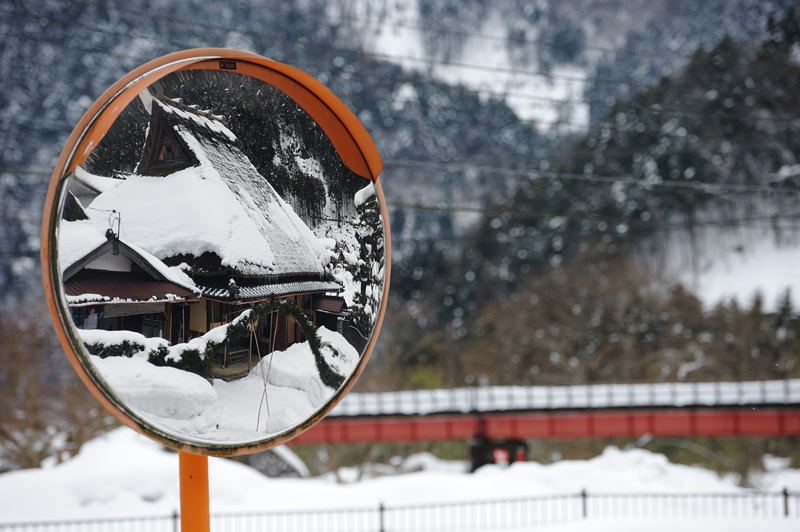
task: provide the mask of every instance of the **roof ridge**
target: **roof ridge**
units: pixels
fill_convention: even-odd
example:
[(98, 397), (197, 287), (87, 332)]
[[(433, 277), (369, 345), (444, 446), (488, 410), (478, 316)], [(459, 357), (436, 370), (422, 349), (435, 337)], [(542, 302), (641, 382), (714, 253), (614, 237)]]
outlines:
[(210, 110), (202, 109), (196, 104), (190, 104), (184, 103), (182, 97), (171, 98), (167, 96), (162, 92), (153, 93), (153, 99), (159, 102), (160, 104), (174, 107), (182, 111), (204, 117), (208, 119), (218, 121), (227, 127), (227, 120), (225, 116), (220, 114), (216, 114)]

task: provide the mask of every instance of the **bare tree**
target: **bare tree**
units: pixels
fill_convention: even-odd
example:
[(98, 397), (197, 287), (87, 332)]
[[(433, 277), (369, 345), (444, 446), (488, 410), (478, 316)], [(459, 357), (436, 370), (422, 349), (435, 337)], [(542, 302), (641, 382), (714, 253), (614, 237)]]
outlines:
[(47, 313), (41, 304), (32, 306), (30, 300), (0, 308), (0, 434), (0, 471), (38, 467), (48, 458), (59, 462), (77, 453), (85, 442), (116, 425), (116, 421), (91, 397), (77, 377), (59, 346)]

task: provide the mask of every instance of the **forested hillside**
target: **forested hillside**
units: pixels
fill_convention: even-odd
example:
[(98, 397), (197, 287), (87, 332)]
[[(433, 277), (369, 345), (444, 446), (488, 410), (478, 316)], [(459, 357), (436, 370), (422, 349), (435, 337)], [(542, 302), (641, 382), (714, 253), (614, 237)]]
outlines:
[[(636, 94), (629, 102), (615, 104), (589, 134), (561, 144), (553, 157), (552, 169), (522, 177), (509, 201), (493, 204), (475, 228), (459, 239), (462, 247), (457, 253), (436, 239), (403, 268), (395, 285), (401, 302), (411, 300), (413, 304), (395, 307), (402, 326), (390, 327), (389, 359), (419, 384), (454, 385), (479, 376), (492, 383), (541, 382), (551, 383), (732, 378), (778, 378), (798, 374), (800, 321), (788, 290), (769, 308), (757, 294), (715, 303), (701, 300), (669, 265), (672, 237), (679, 234), (687, 248), (705, 232), (759, 228), (764, 238), (793, 245), (798, 227), (797, 157), (800, 98), (800, 38), (798, 12), (791, 9), (785, 18), (770, 20), (768, 36), (760, 43), (738, 42), (727, 36), (709, 50), (698, 50), (683, 70)], [(696, 251), (699, 256), (729, 252), (721, 248)]]
[[(0, 440), (18, 454), (0, 456), (0, 469), (34, 466), (53, 454), (74, 452), (82, 441), (109, 425), (62, 365), (59, 349), (45, 331), (38, 263), (40, 210), (52, 167), (73, 125), (97, 96), (124, 73), (161, 54), (192, 47), (225, 46), (259, 53), (304, 69), (330, 87), (362, 119), (384, 158), (383, 184), (391, 214), (394, 263), (390, 307), (376, 354), (359, 386), (366, 390), (464, 385), (468, 383), (561, 384), (577, 382), (797, 377), (800, 322), (795, 293), (785, 292), (782, 277), (747, 279), (749, 287), (771, 283), (773, 293), (712, 300), (704, 290), (719, 263), (758, 256), (775, 262), (799, 247), (800, 32), (793, 0), (545, 1), (419, 0), (415, 1), (319, 0), (223, 3), (153, 0), (66, 2), (9, 0), (0, 9), (0, 352), (7, 353), (0, 377), (8, 404), (27, 408), (0, 408)], [(317, 154), (332, 168), (331, 154)]]

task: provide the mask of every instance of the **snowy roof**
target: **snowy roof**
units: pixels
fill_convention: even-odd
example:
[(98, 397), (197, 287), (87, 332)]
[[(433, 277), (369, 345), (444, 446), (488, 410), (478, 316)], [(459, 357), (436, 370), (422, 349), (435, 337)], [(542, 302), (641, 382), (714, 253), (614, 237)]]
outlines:
[(249, 286), (237, 287), (237, 295), (233, 296), (229, 288), (220, 288), (199, 286), (203, 296), (214, 299), (233, 300), (252, 300), (263, 299), (273, 296), (293, 295), (327, 291), (339, 291), (341, 286), (337, 281), (307, 280), (281, 283), (262, 284), (255, 286)]
[[(59, 226), (58, 247), (60, 268), (65, 281), (67, 281), (95, 259), (110, 252), (113, 244), (106, 236), (101, 225), (98, 220), (88, 220), (68, 221), (62, 220)], [(152, 277), (172, 283), (183, 289), (196, 293), (198, 290), (191, 278), (177, 267), (170, 267), (151, 254), (137, 246), (119, 238), (118, 243), (119, 252), (150, 273)]]
[[(132, 175), (98, 195), (91, 204), (92, 209), (116, 209), (122, 216), (121, 238), (137, 245), (163, 260), (173, 257), (199, 257), (205, 253), (212, 253), (220, 258), (221, 273), (260, 277), (307, 275), (323, 280), (324, 272), (322, 259), (327, 255), (324, 246), (237, 146), (235, 136), (210, 112), (195, 112), (189, 107), (166, 98), (151, 96), (150, 109), (157, 107), (164, 112), (153, 112), (153, 120), (164, 120), (196, 160), (198, 164), (161, 176)], [(151, 120), (149, 132), (156, 130)]]
[(72, 175), (69, 184), (70, 188), (86, 189), (88, 191), (97, 194), (113, 188), (119, 184), (123, 180), (118, 178), (95, 175), (90, 173), (82, 167), (78, 166)]

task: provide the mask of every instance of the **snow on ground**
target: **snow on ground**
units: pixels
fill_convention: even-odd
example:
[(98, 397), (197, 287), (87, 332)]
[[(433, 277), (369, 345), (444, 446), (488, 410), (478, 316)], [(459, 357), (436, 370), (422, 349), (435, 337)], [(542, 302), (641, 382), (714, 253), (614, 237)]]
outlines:
[[(135, 357), (90, 357), (94, 365), (114, 392), (139, 415), (163, 430), (202, 442), (252, 442), (280, 432), (303, 422), (326, 403), (335, 391), (322, 383), (309, 342), (302, 342), (264, 356), (247, 376), (228, 382), (215, 378), (212, 384), (196, 374), (167, 366), (156, 366), (146, 361), (144, 352)], [(317, 331), (323, 343), (322, 352), (325, 359), (334, 370), (347, 378), (352, 374), (359, 360), (359, 354), (339, 333), (320, 327)], [(86, 342), (106, 340), (108, 336), (140, 343), (141, 335), (126, 331), (79, 331)], [(183, 346), (194, 347), (190, 342), (204, 342), (225, 325), (211, 331), (199, 339), (172, 347), (171, 351)], [(145, 339), (154, 346), (166, 340)]]
[(197, 375), (171, 367), (158, 367), (138, 357), (113, 356), (105, 358), (90, 355), (90, 360), (119, 398), (136, 409), (156, 415), (163, 418), (172, 418), (180, 420), (191, 419), (202, 415), (204, 411), (213, 406), (218, 400), (216, 392), (209, 382)]
[(643, 519), (639, 518), (629, 519), (610, 519), (594, 520), (537, 526), (537, 531), (548, 532), (641, 532), (645, 530), (649, 532), (674, 532), (678, 530), (682, 532), (708, 532), (712, 531), (741, 532), (767, 531), (776, 532), (796, 532), (798, 524), (796, 520), (778, 519), (743, 519), (731, 517), (726, 519), (718, 519), (700, 518), (696, 519), (674, 518)]
[[(450, 501), (464, 501), (574, 493), (584, 488), (590, 492), (641, 493), (735, 493), (744, 491), (732, 482), (702, 468), (672, 464), (664, 456), (640, 449), (624, 450), (609, 447), (603, 454), (590, 460), (566, 461), (545, 465), (532, 462), (518, 463), (506, 468), (488, 465), (472, 475), (464, 473), (464, 463), (445, 462), (426, 455), (411, 456), (400, 469), (421, 471), (342, 484), (334, 481), (332, 476), (303, 479), (270, 479), (239, 463), (210, 457), (209, 470), (212, 513), (222, 512), (365, 507), (376, 507), (381, 501), (388, 506)], [(126, 428), (120, 428), (87, 444), (78, 456), (64, 464), (0, 474), (0, 522), (126, 516), (167, 515), (178, 507), (177, 456), (161, 449), (158, 445)], [(734, 520), (642, 518), (597, 519), (549, 526), (543, 530), (676, 530), (756, 530), (796, 530), (797, 520), (740, 519)], [(794, 479), (789, 489), (800, 490), (800, 471), (784, 469), (785, 464), (773, 459), (773, 465), (760, 480), (766, 486), (778, 486), (777, 480)]]
[(752, 248), (732, 253), (726, 257), (719, 258), (706, 269), (699, 274), (696, 284), (701, 299), (708, 302), (715, 302), (735, 298), (742, 304), (749, 305), (758, 291), (763, 295), (765, 307), (774, 310), (787, 289), (791, 290), (792, 295), (795, 299), (800, 293), (800, 273), (797, 268), (800, 258), (800, 248), (795, 247), (781, 248), (766, 240), (758, 243)]
[[(757, 292), (763, 296), (765, 309), (775, 309), (788, 288), (795, 302), (800, 294), (800, 271), (795, 267), (800, 261), (800, 243), (789, 240), (778, 241), (771, 227), (754, 225), (750, 226), (727, 228), (701, 228), (692, 235), (677, 231), (668, 247), (668, 261), (667, 270), (696, 292), (702, 301), (710, 307), (720, 302), (735, 299), (741, 305), (750, 305)], [(784, 227), (784, 235), (797, 235), (797, 228)]]
[(765, 472), (754, 473), (756, 485), (761, 489), (775, 491), (781, 490), (785, 487), (789, 487), (796, 490), (800, 488), (800, 470), (789, 468), (789, 459), (767, 455), (763, 460)]

